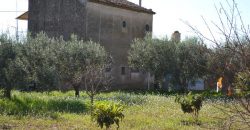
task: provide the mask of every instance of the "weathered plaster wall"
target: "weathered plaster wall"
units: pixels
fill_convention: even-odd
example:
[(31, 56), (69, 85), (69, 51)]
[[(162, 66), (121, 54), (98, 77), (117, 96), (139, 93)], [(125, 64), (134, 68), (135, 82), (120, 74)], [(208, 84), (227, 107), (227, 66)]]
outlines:
[[(122, 87), (129, 87), (133, 86), (136, 87), (140, 87), (145, 86), (145, 75), (141, 74), (131, 73), (129, 67), (128, 69), (127, 60), (128, 50), (133, 39), (138, 38), (143, 38), (146, 33), (146, 25), (149, 25), (149, 31), (152, 32), (152, 25), (153, 15), (149, 14), (132, 11), (108, 6), (90, 2), (88, 2), (86, 9), (86, 16), (87, 20), (86, 25), (86, 37), (100, 43), (105, 46), (105, 48), (112, 54), (115, 63), (112, 69), (112, 74), (115, 78), (117, 86)], [(125, 71), (125, 75), (121, 75), (121, 67), (126, 67)], [(126, 23), (126, 28), (123, 27), (123, 21), (127, 22)]]
[[(104, 5), (91, 2), (87, 2), (87, 0), (29, 0), (29, 16), (28, 29), (34, 34), (43, 31), (47, 33), (50, 37), (56, 37), (63, 36), (65, 40), (69, 39), (70, 35), (74, 33), (84, 40), (92, 40), (99, 43), (104, 46), (109, 53), (113, 56), (114, 62), (111, 73), (114, 77), (114, 86), (121, 88), (134, 87), (141, 88), (146, 85), (147, 79), (145, 78), (145, 74), (139, 73), (131, 73), (128, 67), (127, 62), (127, 56), (130, 45), (133, 39), (138, 38), (143, 38), (146, 33), (146, 25), (149, 25), (149, 32), (153, 31), (152, 30), (153, 15), (151, 14), (143, 13)], [(125, 67), (125, 75), (122, 75), (122, 71), (121, 67)], [(123, 27), (123, 22), (126, 22), (126, 27)]]

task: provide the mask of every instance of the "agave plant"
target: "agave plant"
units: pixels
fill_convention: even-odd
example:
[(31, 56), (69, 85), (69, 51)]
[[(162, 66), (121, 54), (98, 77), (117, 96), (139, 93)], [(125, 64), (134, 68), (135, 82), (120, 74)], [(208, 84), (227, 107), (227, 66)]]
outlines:
[(119, 129), (119, 125), (120, 121), (124, 118), (124, 114), (122, 113), (124, 109), (124, 106), (118, 103), (106, 103), (102, 102), (104, 103), (99, 103), (95, 105), (95, 108), (93, 113), (92, 114), (92, 119), (97, 122), (99, 127), (103, 128), (104, 125), (108, 130), (114, 123), (117, 125), (117, 129)]

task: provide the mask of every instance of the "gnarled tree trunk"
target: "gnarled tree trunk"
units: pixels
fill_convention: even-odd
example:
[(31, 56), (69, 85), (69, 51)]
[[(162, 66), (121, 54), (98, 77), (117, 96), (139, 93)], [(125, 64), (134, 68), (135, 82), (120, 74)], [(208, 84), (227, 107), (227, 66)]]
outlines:
[(6, 87), (4, 91), (4, 97), (9, 98), (7, 99), (11, 99), (11, 92), (12, 88), (11, 85), (6, 85)]
[(78, 83), (73, 83), (72, 86), (74, 87), (75, 93), (75, 97), (80, 97), (80, 84)]

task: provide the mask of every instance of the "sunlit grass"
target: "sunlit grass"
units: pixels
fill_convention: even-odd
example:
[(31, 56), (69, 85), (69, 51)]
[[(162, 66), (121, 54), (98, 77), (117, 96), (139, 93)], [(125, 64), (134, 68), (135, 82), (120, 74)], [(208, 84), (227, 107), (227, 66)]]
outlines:
[[(89, 103), (89, 98), (83, 91), (80, 98), (75, 98), (72, 91), (64, 93), (60, 92), (40, 93), (22, 93), (15, 91), (13, 94), (13, 98), (11, 101), (4, 99), (0, 99), (0, 114), (0, 129), (8, 128), (15, 129), (83, 129), (94, 130), (99, 129), (95, 123), (91, 121), (90, 115), (88, 111)], [(199, 125), (192, 123), (192, 119), (191, 115), (183, 113), (180, 108), (180, 105), (174, 102), (175, 97), (157, 94), (140, 94), (121, 92), (113, 92), (109, 93), (103, 93), (95, 97), (95, 102), (110, 101), (119, 102), (125, 105), (124, 118), (120, 125), (120, 129), (125, 130), (147, 130), (186, 129), (220, 129), (222, 122), (218, 117), (223, 117), (224, 115), (221, 111), (214, 107), (215, 105), (224, 104), (224, 101), (216, 100), (206, 100), (204, 103), (199, 116), (200, 123)], [(114, 125), (111, 129), (116, 129)]]

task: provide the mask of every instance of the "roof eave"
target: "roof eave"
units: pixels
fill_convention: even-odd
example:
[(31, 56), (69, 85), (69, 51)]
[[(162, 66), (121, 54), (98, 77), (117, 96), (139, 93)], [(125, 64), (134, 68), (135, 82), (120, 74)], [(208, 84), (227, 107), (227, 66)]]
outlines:
[(28, 20), (28, 11), (26, 11), (26, 12), (22, 14), (15, 19), (19, 20)]
[(153, 9), (148, 9), (142, 10), (144, 9), (139, 9), (124, 5), (118, 5), (111, 2), (108, 2), (108, 3), (96, 0), (89, 0), (89, 2), (91, 2), (105, 5), (115, 7), (124, 9), (128, 10), (132, 10), (133, 11), (145, 13), (152, 14), (152, 15), (157, 14), (153, 11), (151, 10)]

